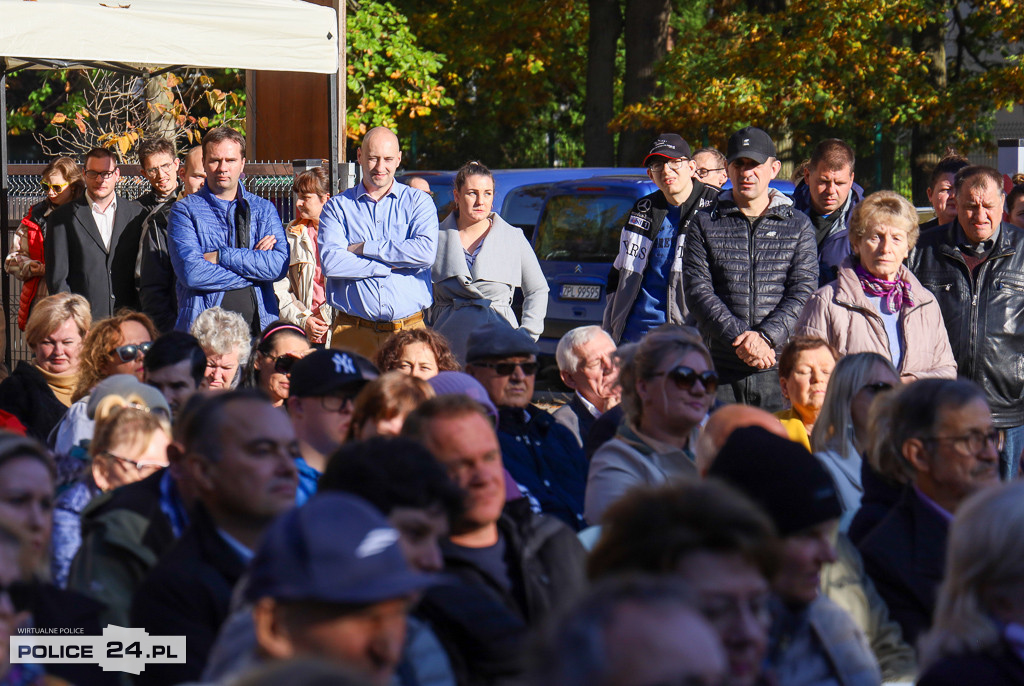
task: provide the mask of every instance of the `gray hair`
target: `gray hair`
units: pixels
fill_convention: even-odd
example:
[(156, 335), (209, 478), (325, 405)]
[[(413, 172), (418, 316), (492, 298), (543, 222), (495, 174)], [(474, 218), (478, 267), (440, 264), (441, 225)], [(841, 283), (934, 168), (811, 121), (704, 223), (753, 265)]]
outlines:
[(581, 360), (576, 349), (585, 345), (598, 336), (603, 335), (614, 345), (613, 339), (600, 326), (594, 325), (576, 327), (564, 334), (558, 342), (555, 354), (557, 364), (560, 371), (572, 373), (578, 371)]
[(899, 376), (888, 359), (876, 353), (867, 352), (847, 355), (838, 361), (830, 376), (822, 408), (816, 421), (811, 438), (812, 452), (823, 452), (830, 449), (836, 451), (845, 459), (849, 457), (849, 447), (854, 435), (854, 428), (850, 407), (854, 397), (864, 385), (874, 366), (878, 364), (888, 368), (898, 380)]
[(211, 307), (200, 314), (192, 325), (190, 332), (198, 341), (207, 354), (225, 355), (237, 351), (239, 360), (239, 368), (243, 368), (247, 363), (252, 349), (252, 340), (249, 326), (240, 314), (218, 307)]
[(921, 641), (922, 669), (949, 655), (987, 652), (1000, 644), (1000, 629), (991, 615), (992, 601), (1000, 594), (1017, 586), (1024, 577), (1024, 483), (1018, 481), (986, 489), (970, 497), (958, 510), (949, 535), (945, 576), (939, 592), (932, 629)]

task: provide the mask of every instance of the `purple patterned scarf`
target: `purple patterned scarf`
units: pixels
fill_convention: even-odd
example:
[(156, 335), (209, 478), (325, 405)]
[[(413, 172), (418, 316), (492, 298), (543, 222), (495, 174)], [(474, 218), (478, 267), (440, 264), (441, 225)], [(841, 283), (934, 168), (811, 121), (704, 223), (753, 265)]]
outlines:
[(858, 262), (854, 268), (864, 292), (870, 296), (883, 298), (889, 311), (894, 313), (900, 311), (904, 305), (913, 306), (914, 302), (911, 285), (907, 280), (898, 278), (893, 281), (886, 281), (871, 274)]

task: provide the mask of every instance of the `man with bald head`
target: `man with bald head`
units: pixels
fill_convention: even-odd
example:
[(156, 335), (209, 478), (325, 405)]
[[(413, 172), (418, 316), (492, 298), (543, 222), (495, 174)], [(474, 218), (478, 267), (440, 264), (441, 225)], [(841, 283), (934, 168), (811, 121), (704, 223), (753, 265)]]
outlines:
[(718, 453), (733, 431), (742, 427), (759, 426), (783, 438), (788, 438), (788, 434), (779, 419), (771, 413), (756, 407), (739, 404), (731, 404), (720, 407), (710, 417), (702, 430), (696, 446), (695, 454), (698, 471), (701, 476), (705, 476)]
[(431, 267), (435, 261), (438, 230), (436, 211), (430, 197), (394, 180), (394, 175), (402, 160), (397, 136), (386, 127), (375, 127), (367, 133), (356, 156), (363, 176), (361, 182), (330, 200), (321, 211), (318, 244), (328, 301), (338, 311), (333, 324), (332, 346), (353, 351), (372, 359), (384, 340), (397, 330), (424, 327), (423, 310), (432, 304)]

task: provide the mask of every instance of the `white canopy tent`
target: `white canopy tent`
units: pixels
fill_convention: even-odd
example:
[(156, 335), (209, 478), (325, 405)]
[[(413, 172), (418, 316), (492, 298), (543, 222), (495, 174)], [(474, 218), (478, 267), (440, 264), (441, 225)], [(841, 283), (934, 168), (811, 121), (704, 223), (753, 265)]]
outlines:
[[(8, 161), (6, 75), (21, 68), (99, 68), (143, 76), (155, 76), (182, 66), (321, 73), (329, 75), (330, 176), (333, 188), (337, 188), (339, 152), (337, 103), (339, 44), (337, 15), (335, 9), (295, 0), (27, 0), (0, 0), (0, 129), (0, 256), (8, 253)], [(3, 311), (7, 326), (6, 363), (10, 364), (10, 279), (4, 275), (2, 282)]]

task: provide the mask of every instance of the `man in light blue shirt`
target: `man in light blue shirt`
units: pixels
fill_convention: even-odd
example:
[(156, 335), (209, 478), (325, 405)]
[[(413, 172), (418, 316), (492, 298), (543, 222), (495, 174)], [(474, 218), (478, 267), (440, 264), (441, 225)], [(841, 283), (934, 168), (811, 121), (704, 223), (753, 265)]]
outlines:
[(332, 347), (350, 350), (372, 359), (383, 341), (395, 331), (410, 328), (423, 328), (423, 310), (432, 304), (431, 267), (435, 261), (438, 227), (435, 208), (428, 195), (395, 181), (394, 174), (401, 161), (398, 137), (387, 128), (377, 127), (367, 132), (357, 156), (362, 172), (362, 183), (331, 199), (321, 211), (318, 244), (328, 300), (338, 313), (333, 324)]

